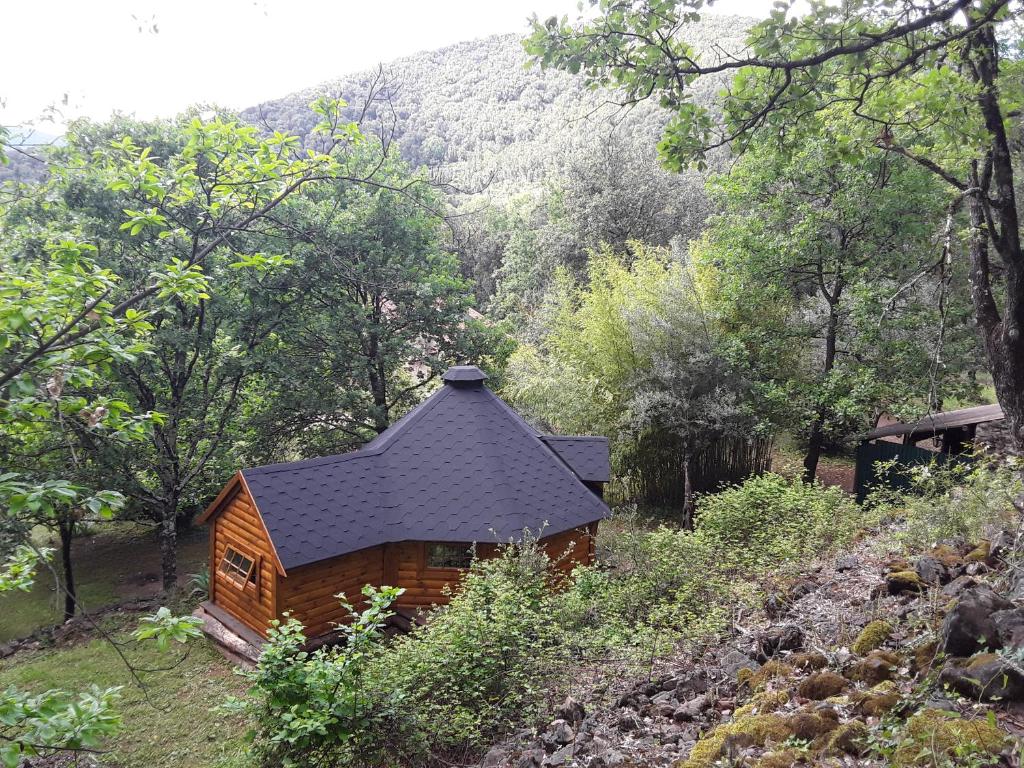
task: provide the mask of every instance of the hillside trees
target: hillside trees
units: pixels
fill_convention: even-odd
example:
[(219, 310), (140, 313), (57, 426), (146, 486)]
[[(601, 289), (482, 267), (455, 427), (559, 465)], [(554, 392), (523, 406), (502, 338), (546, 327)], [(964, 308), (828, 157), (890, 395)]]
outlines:
[[(122, 120), (106, 126), (77, 125), (56, 168), (52, 194), (75, 216), (96, 248), (96, 259), (122, 278), (122, 304), (147, 312), (152, 344), (149, 354), (118, 360), (105, 391), (128, 402), (133, 410), (159, 412), (163, 418), (153, 425), (145, 444), (126, 450), (116, 444), (95, 442), (90, 447), (110, 481), (160, 526), (163, 585), (168, 590), (175, 586), (177, 528), (182, 503), (197, 504), (205, 474), (224, 454), (225, 442), (246, 376), (260, 364), (260, 348), (292, 298), (277, 279), (287, 259), (270, 238), (276, 233), (274, 212), (306, 184), (327, 177), (366, 181), (374, 171), (359, 177), (349, 174), (344, 164), (348, 148), (362, 141), (358, 126), (339, 121), (339, 104), (321, 100), (314, 106), (321, 118), (318, 146), (302, 149), (295, 138), (281, 133), (264, 137), (224, 116), (185, 118), (175, 124), (137, 124)], [(164, 281), (155, 283), (151, 275), (166, 269)]]
[(683, 524), (691, 526), (694, 498), (690, 468), (694, 455), (719, 438), (746, 434), (753, 424), (746, 397), (747, 385), (741, 373), (730, 361), (704, 310), (702, 297), (686, 265), (663, 250), (631, 242), (629, 254), (615, 254), (607, 247), (592, 257), (587, 282), (579, 284), (563, 271), (538, 314), (537, 344), (524, 344), (510, 357), (508, 395), (527, 416), (559, 432), (604, 434), (612, 438), (613, 460), (620, 471), (632, 454), (645, 453), (644, 460), (628, 462), (639, 472), (658, 471), (660, 445), (682, 454)]
[[(627, 103), (654, 98), (675, 113), (659, 145), (662, 156), (673, 168), (701, 161), (707, 149), (728, 144), (742, 150), (760, 133), (790, 140), (817, 127), (807, 116), (837, 103), (849, 106), (857, 117), (843, 138), (863, 148), (906, 158), (943, 180), (955, 198), (950, 211), (967, 210), (966, 236), (974, 316), (982, 335), (996, 390), (1018, 450), (1024, 451), (1024, 262), (1017, 197), (1014, 138), (1020, 132), (1019, 109), (1024, 85), (1013, 26), (1022, 9), (1010, 0), (947, 0), (924, 7), (903, 0), (893, 3), (864, 0), (838, 5), (816, 4), (804, 18), (792, 18), (781, 8), (750, 31), (747, 50), (742, 55), (702, 59), (677, 33), (683, 24), (699, 19), (700, 2), (599, 0), (597, 18), (585, 21), (536, 20), (526, 49), (543, 64), (582, 73), (591, 84), (620, 87)], [(709, 110), (688, 97), (702, 78), (735, 72), (732, 84), (723, 95), (724, 122), (716, 121)]]
[[(842, 140), (850, 116), (836, 110), (818, 115), (818, 130), (785, 153), (770, 138), (755, 143), (715, 185), (722, 208), (693, 254), (716, 285), (716, 298), (722, 303), (723, 329), (742, 350), (741, 359), (762, 386), (762, 398), (784, 404), (776, 416), (806, 443), (805, 480), (813, 480), (822, 448), (870, 426), (869, 416), (912, 408), (929, 384), (930, 406), (940, 406), (943, 395), (962, 394), (964, 368), (976, 362), (966, 352), (974, 347), (974, 334), (964, 327), (969, 308), (956, 298), (967, 280), (963, 270), (943, 258), (940, 228), (948, 196), (934, 176), (903, 158), (859, 151)], [(924, 276), (932, 267), (943, 275), (936, 280)]]
[(288, 277), (295, 298), (274, 331), (271, 350), (260, 376), (247, 388), (249, 423), (248, 453), (263, 460), (281, 460), (284, 451), (305, 456), (335, 454), (357, 447), (382, 431), (419, 400), (425, 389), (451, 364), (481, 360), (499, 346), (497, 333), (467, 315), (473, 300), (470, 283), (460, 276), (457, 259), (441, 247), (440, 198), (423, 177), (414, 177), (402, 162), (389, 157), (375, 175), (380, 186), (324, 183), (308, 189), (289, 206), (284, 216), (296, 240), (290, 251)]

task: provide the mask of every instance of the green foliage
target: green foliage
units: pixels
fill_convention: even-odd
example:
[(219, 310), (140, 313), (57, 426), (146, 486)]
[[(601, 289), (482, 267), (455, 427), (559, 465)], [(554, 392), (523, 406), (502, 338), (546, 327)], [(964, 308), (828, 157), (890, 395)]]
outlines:
[(550, 589), (550, 562), (528, 533), (521, 544), (506, 547), (498, 558), (476, 561), (463, 579), (450, 604), (433, 615), (429, 624), (398, 640), (387, 653), (376, 660), (372, 670), (378, 686), (401, 693), (397, 718), (411, 725), (411, 738), (396, 748), (413, 755), (456, 753), (480, 748), (518, 724), (533, 722), (551, 703), (548, 695), (565, 669), (566, 658), (557, 616), (559, 599)]
[(387, 733), (400, 692), (379, 687), (367, 673), (367, 666), (380, 651), (378, 644), (392, 601), (402, 593), (402, 589), (387, 587), (377, 589), (367, 586), (363, 591), (369, 606), (359, 614), (349, 606), (351, 621), (339, 627), (344, 637), (339, 647), (319, 649), (311, 653), (302, 649), (306, 641), (301, 624), (293, 619), (273, 623), (255, 671), (243, 673), (251, 684), (250, 699), (229, 699), (224, 710), (246, 714), (254, 720), (256, 745), (262, 764), (287, 767), (347, 764), (353, 762), (375, 764), (387, 754)]
[(29, 758), (48, 755), (61, 750), (73, 750), (96, 749), (121, 726), (121, 719), (114, 708), (119, 696), (119, 688), (100, 689), (94, 686), (90, 691), (72, 695), (59, 690), (49, 690), (40, 694), (28, 694), (10, 686), (0, 694), (0, 762), (7, 768), (16, 768)]
[(903, 492), (880, 488), (869, 496), (868, 503), (877, 507), (880, 512), (905, 522), (905, 528), (898, 535), (909, 549), (917, 551), (944, 540), (961, 540), (975, 542), (1004, 528), (1016, 528), (1018, 515), (1014, 502), (1021, 492), (1020, 459), (1000, 461), (979, 456), (976, 461), (939, 463), (904, 468), (892, 462), (882, 470), (904, 476), (910, 483)]
[(697, 532), (712, 542), (718, 557), (730, 566), (745, 571), (798, 562), (847, 543), (864, 526), (866, 519), (860, 507), (842, 489), (807, 483), (768, 473), (699, 500), (697, 514)]
[(139, 625), (132, 635), (136, 641), (153, 640), (160, 651), (165, 650), (169, 647), (171, 642), (182, 644), (186, 643), (189, 639), (201, 636), (202, 619), (191, 616), (182, 617), (173, 615), (168, 607), (161, 606), (155, 614), (142, 617), (139, 621)]

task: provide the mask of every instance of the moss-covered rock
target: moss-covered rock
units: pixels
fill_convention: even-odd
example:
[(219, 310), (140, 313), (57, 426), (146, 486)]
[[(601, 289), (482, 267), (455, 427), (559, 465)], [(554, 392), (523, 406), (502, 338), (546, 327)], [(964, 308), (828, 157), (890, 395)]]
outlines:
[(771, 712), (788, 703), (791, 695), (785, 690), (761, 691), (756, 694), (744, 705), (736, 709), (734, 713), (734, 720), (750, 714)]
[(877, 649), (851, 667), (846, 674), (852, 680), (865, 683), (869, 685), (874, 685), (892, 678), (899, 663), (899, 658), (893, 653), (881, 649)]
[(801, 697), (816, 700), (823, 700), (838, 695), (847, 688), (849, 682), (842, 676), (830, 671), (825, 671), (814, 674), (802, 681), (798, 687), (798, 692)]
[(987, 540), (982, 539), (963, 559), (967, 562), (984, 562), (989, 559), (991, 552), (991, 543)]
[(1008, 741), (1008, 735), (986, 719), (968, 719), (958, 717), (947, 711), (936, 709), (923, 709), (911, 717), (906, 723), (906, 737), (893, 756), (892, 761), (893, 768), (909, 768), (913, 766), (933, 766), (939, 757), (963, 759), (969, 755), (997, 755)]
[(779, 714), (758, 714), (735, 719), (731, 722), (717, 726), (696, 743), (686, 761), (680, 764), (680, 768), (711, 768), (725, 753), (729, 745), (742, 746), (764, 746), (770, 743), (780, 743), (793, 735), (788, 722), (788, 718)]
[(831, 752), (848, 754), (854, 756), (859, 756), (864, 750), (863, 744), (869, 732), (867, 725), (859, 720), (852, 720), (842, 724), (830, 735), (827, 747)]
[(897, 706), (902, 699), (896, 691), (884, 691), (882, 692), (864, 692), (855, 697), (855, 704), (854, 709), (858, 714), (869, 717), (879, 717)]
[(828, 660), (825, 655), (819, 652), (801, 652), (789, 656), (786, 661), (794, 668), (798, 670), (817, 670), (822, 669), (828, 666)]
[(737, 674), (737, 682), (752, 691), (762, 690), (769, 681), (781, 678), (785, 679), (791, 677), (794, 671), (792, 667), (778, 660), (770, 660), (757, 670), (743, 669)]
[(912, 651), (911, 664), (911, 672), (916, 676), (929, 671), (932, 667), (939, 652), (939, 640), (933, 639), (915, 646)]
[(802, 751), (795, 748), (789, 748), (781, 750), (770, 752), (760, 757), (757, 761), (753, 763), (753, 768), (789, 768), (794, 765), (805, 764), (807, 755)]
[(925, 585), (918, 574), (913, 570), (904, 570), (890, 573), (886, 576), (885, 583), (886, 589), (890, 595), (917, 594), (923, 591)]
[(852, 646), (853, 652), (859, 655), (865, 655), (879, 647), (888, 640), (893, 631), (892, 625), (886, 620), (875, 620), (868, 623), (859, 634)]
[(895, 558), (886, 562), (883, 566), (883, 574), (887, 575), (896, 572), (907, 571), (912, 570), (912, 566), (910, 562), (903, 558)]
[(838, 722), (834, 719), (815, 714), (803, 712), (798, 712), (789, 717), (788, 724), (794, 737), (807, 741), (811, 741), (838, 728)]
[(929, 554), (948, 568), (955, 568), (963, 564), (963, 559), (955, 548), (945, 544), (937, 544), (931, 550)]

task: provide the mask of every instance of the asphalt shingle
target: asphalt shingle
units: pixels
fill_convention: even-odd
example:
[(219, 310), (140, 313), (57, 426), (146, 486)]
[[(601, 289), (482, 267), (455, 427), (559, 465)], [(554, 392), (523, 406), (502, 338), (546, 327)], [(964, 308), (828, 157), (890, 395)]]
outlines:
[(486, 376), (475, 366), (456, 366), (445, 373), (443, 387), (362, 449), (341, 455), (247, 469), (242, 472), (285, 570), (383, 543), (413, 540), (458, 542), (508, 540), (528, 529), (551, 535), (606, 517), (609, 508), (583, 482), (608, 481), (608, 440), (583, 436), (561, 437), (541, 435), (482, 384)]

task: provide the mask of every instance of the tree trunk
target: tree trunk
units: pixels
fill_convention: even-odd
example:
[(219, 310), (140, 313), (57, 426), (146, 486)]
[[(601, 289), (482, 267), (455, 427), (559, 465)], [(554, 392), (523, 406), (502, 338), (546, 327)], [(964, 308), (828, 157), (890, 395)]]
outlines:
[(74, 617), (77, 605), (77, 600), (72, 561), (72, 541), (74, 524), (73, 520), (62, 517), (58, 525), (61, 544), (61, 555), (63, 574), (64, 606), (64, 622)]
[[(805, 483), (812, 483), (816, 476), (816, 471), (824, 445), (824, 427), (826, 416), (826, 410), (824, 406), (818, 409), (808, 435), (808, 443), (803, 464), (804, 470), (802, 478)], [(822, 371), (822, 379), (827, 378), (835, 366), (839, 322), (838, 303), (842, 287), (837, 283), (831, 296), (825, 295), (829, 302), (829, 316), (826, 328), (825, 347), (825, 353)]]
[(176, 501), (171, 501), (165, 504), (161, 512), (160, 535), (161, 568), (162, 574), (162, 588), (165, 595), (171, 594), (177, 588), (177, 506)]
[(692, 482), (692, 456), (688, 453), (684, 454), (683, 465), (684, 495), (682, 524), (684, 529), (689, 530), (693, 530), (694, 526), (694, 519), (695, 503)]

